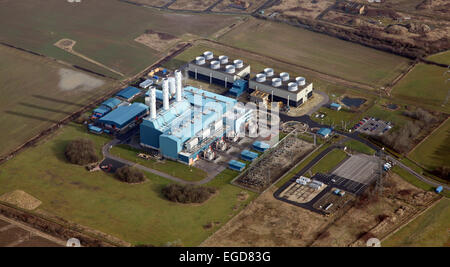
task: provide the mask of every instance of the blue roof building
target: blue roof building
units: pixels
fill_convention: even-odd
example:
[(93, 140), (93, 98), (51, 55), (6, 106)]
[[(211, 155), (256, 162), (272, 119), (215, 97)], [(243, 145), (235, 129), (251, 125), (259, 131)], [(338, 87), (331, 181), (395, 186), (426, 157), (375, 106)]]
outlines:
[(339, 111), (342, 107), (340, 104), (336, 103), (331, 103), (330, 106), (331, 109)]
[(105, 106), (111, 109), (111, 110), (114, 109), (122, 103), (122, 101), (116, 98), (111, 98), (105, 101), (100, 105)]
[(256, 151), (263, 152), (270, 148), (270, 145), (266, 143), (259, 141), (255, 141), (252, 146), (253, 146), (253, 147)]
[(258, 156), (258, 154), (254, 152), (252, 152), (248, 150), (243, 150), (241, 153), (241, 158), (246, 161), (251, 161), (255, 160)]
[(112, 128), (116, 130), (122, 130), (127, 127), (133, 122), (142, 118), (147, 115), (148, 111), (148, 107), (141, 103), (134, 103), (127, 106), (121, 106), (107, 114), (107, 115), (103, 117), (98, 121), (103, 125), (108, 128)]
[(135, 97), (141, 93), (141, 92), (138, 88), (130, 86), (124, 89), (118, 93), (117, 92), (116, 96), (126, 100), (128, 101), (133, 99)]
[(98, 118), (101, 117), (102, 117), (111, 111), (112, 110), (108, 107), (101, 105), (103, 106), (100, 106), (93, 111), (93, 115)]
[(229, 160), (228, 166), (230, 169), (238, 171), (242, 171), (245, 168), (246, 164), (235, 160), (231, 160), (230, 162)]
[(319, 129), (317, 133), (323, 137), (326, 138), (331, 134), (332, 130), (333, 129), (327, 128), (322, 128), (320, 129)]

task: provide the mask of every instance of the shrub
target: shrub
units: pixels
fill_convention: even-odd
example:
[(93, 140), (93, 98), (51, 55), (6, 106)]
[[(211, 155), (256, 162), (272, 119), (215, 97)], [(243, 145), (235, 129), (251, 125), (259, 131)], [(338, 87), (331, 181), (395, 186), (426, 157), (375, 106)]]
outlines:
[(216, 188), (207, 187), (199, 186), (201, 187), (196, 187), (189, 185), (184, 186), (176, 184), (172, 184), (163, 188), (162, 192), (165, 197), (169, 200), (174, 202), (185, 203), (202, 203), (206, 201), (210, 196), (216, 192)]
[(72, 141), (66, 146), (65, 153), (66, 159), (71, 163), (81, 165), (85, 165), (91, 163), (98, 162), (99, 158), (96, 151), (94, 142), (88, 139), (79, 139)]
[(137, 169), (128, 166), (124, 166), (116, 170), (115, 174), (118, 179), (123, 182), (130, 183), (139, 183), (144, 181), (145, 177), (143, 173)]
[(90, 120), (90, 116), (88, 114), (84, 113), (85, 114), (82, 114), (77, 118), (75, 120), (76, 123), (80, 124), (84, 124), (85, 122)]

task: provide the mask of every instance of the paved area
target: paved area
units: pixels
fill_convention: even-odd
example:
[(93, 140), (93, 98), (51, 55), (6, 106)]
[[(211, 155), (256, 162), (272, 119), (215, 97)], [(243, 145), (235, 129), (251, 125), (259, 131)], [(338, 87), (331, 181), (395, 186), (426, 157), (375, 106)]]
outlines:
[(5, 217), (0, 216), (0, 247), (65, 247), (65, 241), (60, 240), (27, 226), (15, 221)]
[(356, 154), (358, 155), (353, 155), (345, 161), (338, 167), (332, 172), (332, 174), (360, 183), (368, 185), (373, 179), (376, 174), (379, 167), (379, 161), (377, 157), (360, 154)]
[(355, 125), (354, 128), (355, 130), (368, 135), (381, 135), (390, 130), (392, 127), (390, 122), (383, 121), (376, 118), (364, 118), (363, 120), (358, 123), (360, 124)]

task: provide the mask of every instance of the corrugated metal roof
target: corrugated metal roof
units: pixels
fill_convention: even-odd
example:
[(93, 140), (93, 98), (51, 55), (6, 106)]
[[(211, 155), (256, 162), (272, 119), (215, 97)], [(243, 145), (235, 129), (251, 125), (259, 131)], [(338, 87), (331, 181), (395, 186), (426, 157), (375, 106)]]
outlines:
[(116, 98), (111, 98), (107, 100), (102, 103), (101, 105), (108, 107), (108, 108), (113, 109), (117, 107), (122, 101)]
[(341, 107), (341, 105), (337, 103), (331, 103), (330, 106), (333, 107), (338, 107), (336, 108)]
[(328, 135), (333, 131), (329, 128), (323, 128), (319, 129), (317, 133), (323, 136), (327, 136)]
[(229, 165), (235, 167), (240, 168), (238, 169), (242, 168), (245, 168), (246, 164), (235, 160), (231, 160), (230, 162), (229, 160)]
[(97, 108), (93, 111), (93, 113), (97, 113), (103, 115), (107, 113), (111, 110), (109, 107), (103, 106), (101, 106)]
[(109, 124), (113, 124), (117, 126), (124, 126), (126, 123), (142, 113), (147, 111), (148, 107), (145, 105), (141, 103), (133, 103), (133, 104), (126, 106), (121, 106), (109, 113), (98, 121), (102, 122), (101, 123)]
[(124, 89), (118, 93), (117, 93), (116, 97), (117, 96), (121, 97), (125, 99), (129, 99), (140, 93), (141, 91), (137, 88), (131, 86)]

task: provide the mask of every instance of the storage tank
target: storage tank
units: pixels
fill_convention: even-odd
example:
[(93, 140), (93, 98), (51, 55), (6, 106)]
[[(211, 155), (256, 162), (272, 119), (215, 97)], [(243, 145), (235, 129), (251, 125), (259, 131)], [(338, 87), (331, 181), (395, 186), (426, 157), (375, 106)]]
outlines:
[(283, 81), (288, 81), (290, 78), (289, 74), (285, 72), (281, 72), (283, 73), (280, 73), (280, 77), (282, 80)]
[(256, 80), (257, 82), (262, 83), (266, 81), (266, 74), (260, 73), (256, 75)]
[(243, 67), (244, 66), (244, 62), (242, 60), (238, 59), (235, 59), (237, 60), (233, 60), (235, 61), (233, 62), (236, 68), (239, 69)]
[(289, 91), (293, 92), (298, 90), (298, 84), (294, 82), (290, 82), (288, 85), (288, 91)]
[(298, 77), (297, 76), (296, 81), (299, 86), (305, 86), (306, 84), (306, 79), (303, 77)]
[(234, 65), (227, 65), (225, 69), (225, 71), (230, 74), (231, 74), (235, 73), (236, 69)]
[(220, 62), (215, 60), (213, 61), (211, 61), (210, 65), (211, 69), (216, 69), (214, 70), (220, 69)]
[(206, 61), (205, 57), (201, 56), (197, 57), (196, 58), (196, 64), (199, 65), (203, 65), (207, 62)]
[(272, 86), (277, 87), (281, 86), (282, 84), (282, 80), (279, 78), (273, 78), (272, 81)]
[(210, 60), (214, 58), (214, 56), (213, 52), (209, 51), (207, 51), (203, 53), (203, 57), (204, 56), (206, 60)]
[(228, 56), (222, 55), (218, 57), (220, 58), (219, 59), (220, 63), (224, 65), (227, 64), (229, 59), (228, 60)]
[(267, 77), (272, 77), (274, 74), (274, 70), (271, 68), (266, 68), (264, 69), (264, 73), (265, 73)]

